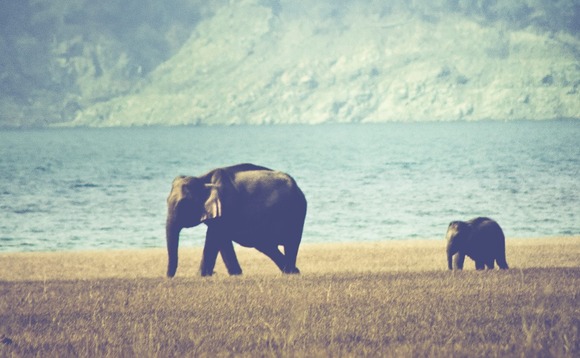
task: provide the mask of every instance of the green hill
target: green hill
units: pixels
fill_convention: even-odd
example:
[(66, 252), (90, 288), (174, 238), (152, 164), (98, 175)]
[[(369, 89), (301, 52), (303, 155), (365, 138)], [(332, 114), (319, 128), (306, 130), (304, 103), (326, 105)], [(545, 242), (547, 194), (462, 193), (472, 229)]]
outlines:
[(523, 0), (519, 1), (391, 1), (386, 4), (374, 1), (237, 1), (229, 2), (173, 1), (167, 4), (150, 1), (108, 1), (103, 4), (81, 0), (41, 3), (32, 0), (16, 2), (2, 1), (0, 56), (0, 126), (33, 126), (50, 124), (96, 126), (207, 124), (250, 124), (401, 121), (410, 120), (447, 120), (580, 118), (580, 1)]

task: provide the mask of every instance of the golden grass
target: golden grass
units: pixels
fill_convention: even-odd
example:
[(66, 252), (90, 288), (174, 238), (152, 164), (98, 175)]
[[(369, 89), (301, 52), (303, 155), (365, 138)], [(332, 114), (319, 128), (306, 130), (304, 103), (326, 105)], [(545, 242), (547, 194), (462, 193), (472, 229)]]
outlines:
[(162, 249), (130, 251), (0, 254), (0, 342), (0, 356), (230, 356), (465, 356), (578, 356), (580, 352), (580, 237), (507, 240), (509, 271), (475, 272), (471, 260), (464, 272), (447, 272), (444, 241), (419, 241), (352, 244), (306, 244), (301, 247), (298, 264), (302, 272), (299, 276), (282, 276), (268, 259), (254, 250), (236, 248), (245, 275), (230, 278), (220, 262), (213, 278), (200, 278), (197, 273), (201, 249), (180, 250), (180, 266), (175, 279), (164, 279), (166, 256)]

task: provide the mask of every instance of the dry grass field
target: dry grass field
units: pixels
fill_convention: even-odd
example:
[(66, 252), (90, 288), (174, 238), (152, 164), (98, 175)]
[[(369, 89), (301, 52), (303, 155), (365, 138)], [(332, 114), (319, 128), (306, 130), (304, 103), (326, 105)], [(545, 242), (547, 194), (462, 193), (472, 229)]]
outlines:
[(296, 276), (283, 276), (268, 259), (254, 250), (236, 248), (245, 275), (229, 278), (221, 261), (213, 277), (203, 279), (197, 275), (201, 249), (181, 249), (177, 276), (171, 280), (164, 277), (166, 258), (164, 250), (52, 253), (18, 253), (0, 254), (0, 356), (162, 356), (367, 356), (440, 357), (459, 356), (580, 357), (580, 237), (507, 240), (508, 271), (475, 271), (473, 261), (466, 261), (467, 270), (459, 273), (446, 271), (445, 244), (443, 240), (352, 244), (303, 244), (297, 262), (303, 274)]

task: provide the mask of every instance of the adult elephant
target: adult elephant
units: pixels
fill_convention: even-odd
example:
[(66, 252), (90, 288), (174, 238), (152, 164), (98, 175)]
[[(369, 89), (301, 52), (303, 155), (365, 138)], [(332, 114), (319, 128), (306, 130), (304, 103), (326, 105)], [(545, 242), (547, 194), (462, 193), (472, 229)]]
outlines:
[(479, 217), (468, 221), (455, 221), (450, 223), (446, 234), (447, 246), (447, 258), (449, 271), (453, 269), (452, 259), (455, 254), (455, 268), (460, 270), (463, 269), (464, 260), (466, 255), (472, 258), (475, 262), (476, 270), (483, 270), (486, 265), (488, 269), (493, 269), (495, 261), (501, 269), (508, 269), (505, 253), (505, 236), (500, 226), (494, 220), (483, 217)]
[[(299, 247), (301, 240), (307, 205), (305, 197), (293, 178), (287, 174), (252, 164), (241, 164), (233, 166), (215, 169), (200, 177), (182, 176), (175, 178), (167, 201), (168, 211), (166, 229), (168, 260), (167, 277), (173, 277), (177, 271), (179, 234), (182, 229), (196, 226), (202, 223), (208, 225), (200, 270), (202, 276), (208, 276), (213, 274), (218, 252), (220, 253), (230, 275), (237, 275), (242, 273), (233, 245), (234, 241), (245, 247), (254, 247), (272, 259), (283, 273), (299, 273), (296, 262)], [(278, 245), (284, 246), (284, 254), (279, 250)]]

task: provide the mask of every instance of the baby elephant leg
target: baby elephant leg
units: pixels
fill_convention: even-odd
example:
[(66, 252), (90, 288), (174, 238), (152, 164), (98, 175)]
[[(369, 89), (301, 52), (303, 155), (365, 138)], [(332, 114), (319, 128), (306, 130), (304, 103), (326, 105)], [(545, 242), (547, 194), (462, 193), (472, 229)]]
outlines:
[(496, 261), (500, 269), (509, 269), (507, 262), (504, 254), (504, 256), (497, 259)]
[(486, 265), (488, 269), (494, 269), (494, 261), (496, 260), (492, 259), (490, 260), (488, 260), (485, 265)]

